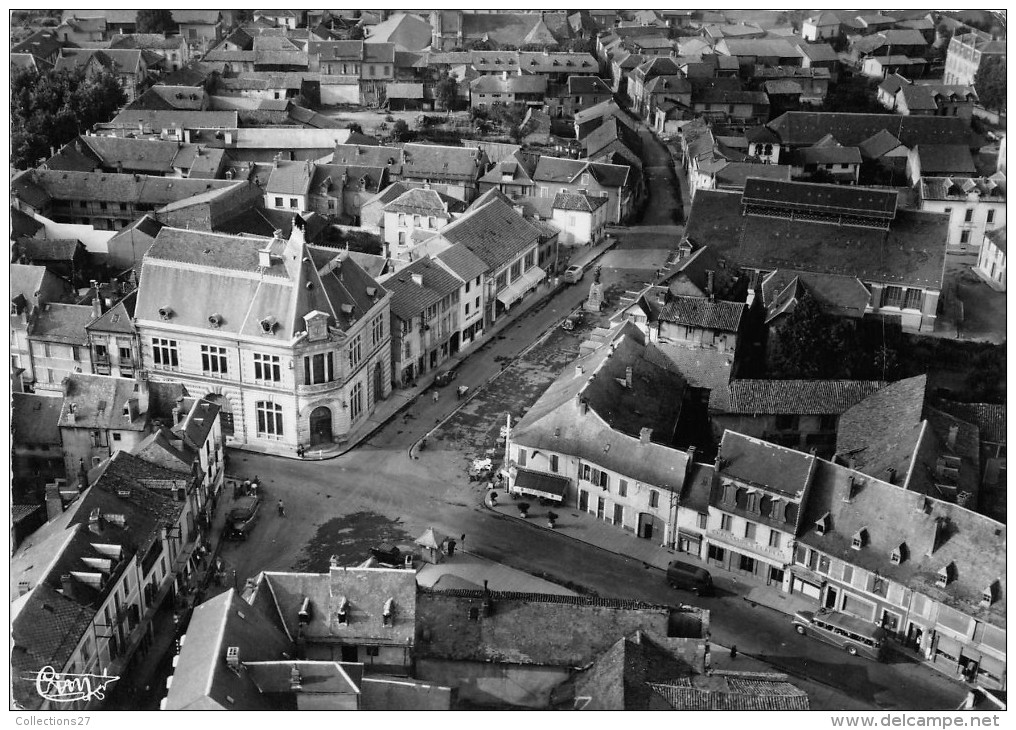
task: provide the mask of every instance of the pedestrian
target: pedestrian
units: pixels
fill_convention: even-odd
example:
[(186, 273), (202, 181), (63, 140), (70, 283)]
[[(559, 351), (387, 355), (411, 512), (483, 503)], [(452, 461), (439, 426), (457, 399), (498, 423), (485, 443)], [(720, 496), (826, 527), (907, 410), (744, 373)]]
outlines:
[(732, 660), (736, 659), (737, 653), (737, 649), (736, 645), (732, 645), (730, 649), (730, 657)]
[(460, 545), (460, 549), (464, 549), (464, 542), (466, 537), (463, 533), (460, 537), (459, 543)]
[(433, 398), (433, 402), (436, 403), (439, 401), (439, 392), (435, 390), (432, 397)]
[(285, 517), (285, 510), (283, 500), (280, 499), (278, 502), (278, 513), (280, 517)]

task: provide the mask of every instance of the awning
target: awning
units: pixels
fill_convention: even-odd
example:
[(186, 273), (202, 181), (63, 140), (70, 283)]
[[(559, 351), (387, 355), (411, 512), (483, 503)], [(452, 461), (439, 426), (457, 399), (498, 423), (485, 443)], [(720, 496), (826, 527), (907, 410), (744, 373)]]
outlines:
[(530, 471), (522, 468), (518, 468), (512, 491), (518, 493), (529, 494), (535, 497), (554, 500), (560, 502), (564, 499), (569, 483), (569, 479), (555, 475)]
[(963, 649), (962, 645), (959, 641), (940, 633), (938, 639), (936, 646), (936, 651), (947, 655), (957, 660), (959, 659)]
[(525, 293), (537, 285), (540, 281), (546, 277), (546, 272), (541, 268), (537, 266), (533, 266), (499, 292), (497, 294), (497, 299), (503, 303), (506, 307), (510, 307), (514, 302), (523, 297)]

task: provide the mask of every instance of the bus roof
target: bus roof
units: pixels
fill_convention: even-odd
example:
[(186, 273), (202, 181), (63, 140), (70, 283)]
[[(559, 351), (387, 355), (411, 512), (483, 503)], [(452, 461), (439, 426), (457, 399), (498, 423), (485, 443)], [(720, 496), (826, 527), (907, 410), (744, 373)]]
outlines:
[(878, 638), (884, 636), (884, 630), (871, 622), (852, 616), (846, 614), (833, 611), (828, 611), (824, 613), (816, 613), (814, 617), (829, 624), (860, 635)]

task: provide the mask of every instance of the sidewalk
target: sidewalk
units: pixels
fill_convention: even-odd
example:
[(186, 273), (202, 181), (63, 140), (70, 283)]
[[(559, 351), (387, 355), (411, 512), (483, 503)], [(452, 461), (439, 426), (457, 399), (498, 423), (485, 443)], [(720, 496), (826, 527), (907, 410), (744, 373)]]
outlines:
[[(386, 400), (377, 404), (372, 414), (341, 443), (333, 444), (326, 448), (309, 449), (303, 454), (302, 460), (309, 461), (332, 459), (351, 451), (365, 441), (395, 418), (429, 388), (439, 373), (451, 369), (476, 352), (519, 318), (557, 293), (564, 286), (561, 282), (555, 287), (549, 277), (542, 286), (500, 317), (484, 334), (444, 362), (441, 366), (419, 377), (415, 387), (394, 388)], [(297, 460), (301, 460), (291, 449), (272, 449), (250, 444), (230, 446), (238, 450), (268, 454)], [(617, 243), (617, 238), (613, 236), (590, 248), (585, 254), (591, 264)], [(471, 390), (470, 396), (460, 402), (455, 411), (467, 402), (469, 398), (500, 373), (495, 373), (491, 378)]]

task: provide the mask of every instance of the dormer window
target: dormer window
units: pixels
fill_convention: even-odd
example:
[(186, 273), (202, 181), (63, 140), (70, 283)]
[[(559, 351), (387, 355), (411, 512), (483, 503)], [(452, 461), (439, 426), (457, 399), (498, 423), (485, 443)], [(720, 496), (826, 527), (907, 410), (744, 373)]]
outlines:
[(868, 541), (868, 531), (863, 527), (855, 533), (852, 538), (852, 543), (851, 547), (855, 550), (860, 550), (865, 547)]
[(951, 562), (944, 566), (938, 571), (935, 585), (941, 588), (946, 588), (951, 583), (954, 578), (955, 571), (954, 564)]
[(817, 520), (815, 524), (815, 530), (818, 535), (825, 535), (830, 528), (830, 514), (827, 512)]
[(223, 319), (221, 314), (217, 313), (212, 313), (214, 314), (209, 315), (208, 320), (210, 326), (217, 329), (221, 326)]
[(999, 585), (999, 581), (995, 580), (983, 591), (980, 606), (984, 608), (990, 607), (996, 599), (998, 589)]
[(890, 562), (895, 565), (899, 565), (908, 558), (908, 549), (905, 542), (901, 542), (892, 552), (890, 556)]
[(268, 335), (273, 334), (277, 326), (277, 320), (273, 315), (260, 320), (260, 325), (262, 333)]
[(163, 305), (165, 306), (160, 307), (158, 311), (160, 318), (164, 320), (168, 320), (171, 319), (174, 313), (171, 307), (167, 305)]
[(340, 625), (348, 625), (348, 599), (344, 596), (342, 596), (337, 607), (336, 616), (337, 620)]

